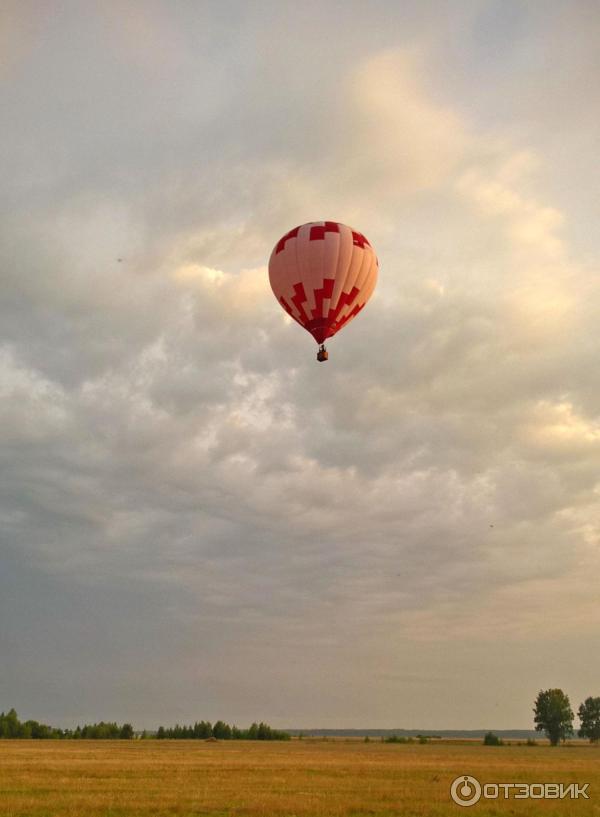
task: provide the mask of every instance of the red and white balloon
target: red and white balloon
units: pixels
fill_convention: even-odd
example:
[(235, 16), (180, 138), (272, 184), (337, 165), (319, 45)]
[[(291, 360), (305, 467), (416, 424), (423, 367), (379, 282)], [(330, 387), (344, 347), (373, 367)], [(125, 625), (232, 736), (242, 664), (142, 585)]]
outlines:
[(378, 273), (378, 260), (371, 245), (364, 235), (343, 224), (331, 221), (318, 221), (301, 225), (286, 233), (276, 244), (269, 260), (269, 276), (272, 289), (277, 299), (286, 312), (313, 336), (317, 344), (323, 344), (326, 339), (332, 337), (361, 311), (374, 291)]

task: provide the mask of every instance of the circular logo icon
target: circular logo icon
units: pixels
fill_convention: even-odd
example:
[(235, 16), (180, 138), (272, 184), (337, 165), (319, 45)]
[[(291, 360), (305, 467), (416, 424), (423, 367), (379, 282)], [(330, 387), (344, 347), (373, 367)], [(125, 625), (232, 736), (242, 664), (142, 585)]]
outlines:
[(452, 800), (457, 804), (464, 807), (472, 806), (479, 801), (482, 791), (482, 787), (478, 780), (471, 776), (463, 775), (455, 779), (452, 783), (450, 792)]

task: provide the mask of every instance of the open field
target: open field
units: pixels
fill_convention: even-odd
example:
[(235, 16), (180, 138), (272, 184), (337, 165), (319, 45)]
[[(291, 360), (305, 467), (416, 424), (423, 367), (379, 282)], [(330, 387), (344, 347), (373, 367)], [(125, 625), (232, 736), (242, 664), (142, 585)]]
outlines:
[[(0, 741), (0, 816), (7, 817), (114, 817), (144, 816), (265, 817), (381, 817), (419, 815), (600, 815), (600, 750), (586, 745), (554, 748), (521, 746), (485, 747), (479, 744), (453, 744), (405, 745), (336, 741), (293, 741), (287, 743), (168, 741)], [(538, 800), (483, 801), (466, 810), (449, 800), (450, 781), (462, 774), (471, 774), (483, 782), (535, 782), (590, 783), (590, 800)]]

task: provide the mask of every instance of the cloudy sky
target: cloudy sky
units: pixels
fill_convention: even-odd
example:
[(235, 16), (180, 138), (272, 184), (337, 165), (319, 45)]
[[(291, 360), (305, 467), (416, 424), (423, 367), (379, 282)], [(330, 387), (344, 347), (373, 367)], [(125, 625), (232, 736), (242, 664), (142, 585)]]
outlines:
[[(0, 37), (2, 60), (0, 399), (0, 707), (62, 725), (103, 718), (132, 721), (139, 728), (203, 718), (303, 727), (528, 728), (533, 698), (541, 687), (562, 686), (575, 704), (600, 690), (599, 526), (600, 522), (599, 138), (600, 9), (594, 0), (510, 2), (504, 0), (325, 2), (68, 2), (4, 2)], [(277, 238), (296, 224), (319, 219), (341, 220), (366, 233), (381, 259), (378, 290), (366, 310), (329, 344), (330, 362), (319, 366), (313, 339), (285, 317), (269, 289), (266, 264)]]

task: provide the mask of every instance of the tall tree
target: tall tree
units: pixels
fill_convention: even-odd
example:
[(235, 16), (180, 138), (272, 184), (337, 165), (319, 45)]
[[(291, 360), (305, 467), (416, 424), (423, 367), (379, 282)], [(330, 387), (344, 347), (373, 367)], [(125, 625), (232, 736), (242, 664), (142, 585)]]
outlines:
[(215, 738), (222, 740), (231, 738), (231, 729), (229, 725), (219, 719), (212, 727), (212, 731)]
[(572, 724), (574, 716), (568, 696), (560, 689), (549, 689), (544, 691), (540, 690), (534, 705), (534, 714), (535, 730), (544, 731), (552, 746), (556, 746), (561, 741), (573, 734)]
[(121, 727), (119, 734), (119, 739), (131, 739), (134, 737), (134, 733), (133, 726), (128, 723), (124, 723)]
[(578, 733), (580, 737), (584, 737), (589, 738), (590, 742), (595, 743), (600, 740), (600, 697), (588, 697), (580, 706), (578, 710), (578, 716), (581, 722), (581, 726)]

